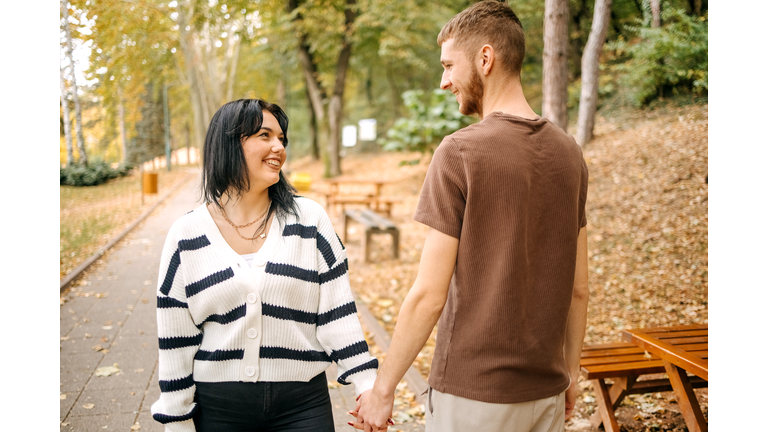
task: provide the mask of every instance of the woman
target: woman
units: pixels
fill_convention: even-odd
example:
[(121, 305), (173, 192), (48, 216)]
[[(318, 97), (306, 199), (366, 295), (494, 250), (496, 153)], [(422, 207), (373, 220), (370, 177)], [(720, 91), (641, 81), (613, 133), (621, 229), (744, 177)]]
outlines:
[(338, 363), (338, 383), (354, 383), (358, 396), (373, 386), (378, 362), (369, 355), (350, 289), (345, 251), (321, 205), (293, 194), (294, 190), (280, 171), (286, 159), (288, 117), (278, 106), (261, 100), (245, 99), (227, 103), (214, 114), (205, 139), (202, 184), (205, 203), (176, 221), (170, 229), (162, 255), (158, 285), (159, 382), (162, 396), (152, 407), (153, 418), (166, 425), (166, 431), (334, 431), (334, 425), (325, 372), (331, 361)]

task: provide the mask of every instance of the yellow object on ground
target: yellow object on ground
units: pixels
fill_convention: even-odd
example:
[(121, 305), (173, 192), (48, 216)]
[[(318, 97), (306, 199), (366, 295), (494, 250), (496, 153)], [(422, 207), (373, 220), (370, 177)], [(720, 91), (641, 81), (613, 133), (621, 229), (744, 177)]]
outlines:
[(290, 174), (289, 179), (290, 183), (300, 192), (309, 192), (312, 180), (311, 176), (307, 173), (298, 172), (294, 172)]

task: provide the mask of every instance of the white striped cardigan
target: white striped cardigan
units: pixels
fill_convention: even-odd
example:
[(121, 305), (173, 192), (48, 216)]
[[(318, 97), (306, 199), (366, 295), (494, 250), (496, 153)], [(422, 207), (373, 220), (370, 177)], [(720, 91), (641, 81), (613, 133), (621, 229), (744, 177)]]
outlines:
[(353, 296), (350, 288), (346, 253), (323, 207), (307, 198), (296, 197), (300, 218), (289, 216), (282, 222), (275, 218), (265, 243), (256, 255), (252, 267), (226, 243), (204, 204), (177, 220), (169, 231), (161, 258), (157, 295), (160, 399), (152, 405), (152, 418), (166, 425), (166, 431), (194, 431), (193, 417), (197, 408), (194, 402), (195, 382), (257, 382), (308, 381), (326, 369), (332, 360), (338, 364), (338, 382), (342, 384), (354, 383), (357, 395), (373, 387), (378, 363), (369, 353), (357, 315)]

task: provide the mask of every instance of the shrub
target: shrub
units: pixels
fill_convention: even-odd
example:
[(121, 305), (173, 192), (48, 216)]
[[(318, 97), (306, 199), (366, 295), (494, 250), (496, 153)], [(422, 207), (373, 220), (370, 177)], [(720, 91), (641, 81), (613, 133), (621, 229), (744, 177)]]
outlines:
[(437, 89), (430, 92), (428, 104), (424, 103), (425, 96), (422, 90), (410, 90), (403, 93), (402, 97), (409, 114), (408, 118), (399, 118), (387, 132), (387, 138), (379, 141), (385, 150), (394, 151), (418, 151), (422, 152), (433, 151), (444, 137), (474, 122), (471, 118), (463, 115), (459, 112), (458, 105), (450, 91)]
[(79, 186), (94, 186), (102, 184), (112, 179), (128, 175), (132, 167), (128, 165), (123, 164), (114, 169), (107, 163), (101, 160), (93, 160), (87, 167), (79, 164), (74, 164), (60, 169), (60, 185)]
[(621, 38), (607, 45), (608, 49), (615, 50), (617, 55), (624, 61), (613, 66), (614, 71), (617, 72), (620, 88), (625, 88), (629, 98), (635, 106), (645, 105), (655, 98), (683, 92), (704, 93), (708, 92), (708, 14), (702, 17), (688, 16), (683, 10), (666, 7), (662, 12), (663, 26), (658, 28), (644, 27), (640, 25), (626, 27), (639, 37), (631, 41), (626, 41)]

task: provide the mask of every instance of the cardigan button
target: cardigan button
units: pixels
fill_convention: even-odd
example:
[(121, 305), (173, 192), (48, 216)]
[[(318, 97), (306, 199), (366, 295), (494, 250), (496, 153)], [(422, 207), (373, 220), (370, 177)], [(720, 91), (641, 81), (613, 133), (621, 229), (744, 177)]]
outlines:
[(266, 264), (266, 260), (260, 259), (256, 261), (256, 265), (260, 267), (265, 266)]
[(256, 329), (252, 328), (250, 328), (249, 330), (248, 328), (247, 335), (251, 338), (255, 338), (258, 336), (258, 332)]
[(255, 371), (254, 367), (250, 366), (249, 366), (245, 368), (245, 374), (250, 377), (254, 376), (255, 375)]
[(249, 293), (247, 296), (247, 301), (252, 304), (256, 303), (257, 298), (255, 294), (253, 293)]

